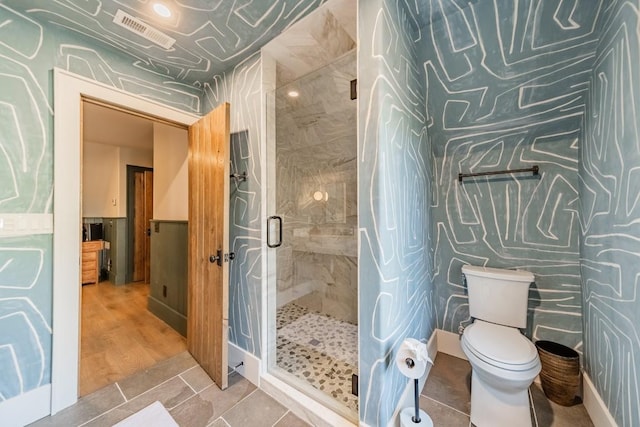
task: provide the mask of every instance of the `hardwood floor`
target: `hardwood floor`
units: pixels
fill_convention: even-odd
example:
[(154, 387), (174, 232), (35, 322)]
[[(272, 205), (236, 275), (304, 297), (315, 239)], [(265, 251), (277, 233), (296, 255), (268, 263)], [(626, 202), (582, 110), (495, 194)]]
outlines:
[(148, 284), (138, 283), (116, 286), (108, 282), (82, 286), (82, 304), (80, 380), (79, 389), (81, 397), (105, 386), (120, 380), (136, 372), (150, 367), (159, 362), (186, 350), (186, 339), (165, 323), (147, 310)]

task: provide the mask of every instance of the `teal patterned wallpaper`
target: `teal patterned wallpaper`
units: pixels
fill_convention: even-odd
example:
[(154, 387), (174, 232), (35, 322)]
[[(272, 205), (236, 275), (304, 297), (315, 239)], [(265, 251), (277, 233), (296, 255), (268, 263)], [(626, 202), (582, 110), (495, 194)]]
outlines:
[[(426, 75), (429, 133), (433, 142), (434, 164), (433, 197), (434, 274), (437, 327), (455, 333), (470, 322), (466, 290), (462, 282), (461, 267), (465, 263), (497, 267), (526, 269), (537, 275), (529, 294), (528, 337), (553, 340), (582, 351), (581, 290), (579, 259), (578, 151), (583, 139), (584, 117), (589, 77), (597, 41), (597, 26), (602, 15), (603, 1), (593, 1), (590, 7), (574, 9), (575, 2), (557, 2), (486, 0), (448, 11), (442, 10), (439, 2), (425, 2), (426, 17), (420, 51)], [(465, 179), (463, 183), (458, 183), (458, 173), (480, 172), (524, 168), (539, 165), (540, 177), (522, 174)]]
[[(574, 7), (574, 1), (486, 0), (463, 2), (367, 0), (359, 2), (359, 165), (361, 370), (360, 419), (370, 425), (387, 424), (407, 383), (390, 362), (404, 336), (426, 339), (436, 327), (455, 332), (469, 320), (459, 267), (465, 262), (528, 269), (537, 274), (530, 296), (529, 336), (563, 342), (583, 352), (585, 368), (620, 426), (640, 425), (638, 382), (640, 367), (638, 280), (638, 207), (640, 156), (638, 121), (640, 92), (639, 1), (593, 0), (588, 7)], [(259, 323), (259, 229), (260, 159), (257, 138), (259, 126), (259, 56), (253, 56), (214, 78), (209, 74), (194, 86), (185, 81), (198, 74), (184, 70), (169, 78), (172, 68), (154, 60), (152, 55), (123, 56), (121, 50), (58, 24), (44, 27), (33, 18), (49, 15), (25, 7), (27, 2), (1, 0), (0, 5), (0, 198), (0, 213), (52, 213), (52, 67), (56, 66), (190, 112), (206, 111), (225, 99), (241, 105), (231, 123), (239, 141), (234, 163), (257, 177), (238, 189), (233, 216), (237, 233), (232, 244), (241, 258), (232, 274), (231, 340), (260, 356)], [(0, 237), (0, 402), (50, 382), (52, 235)], [(541, 166), (541, 178), (480, 179), (459, 185), (456, 173), (536, 165)], [(306, 14), (317, 2), (297, 3), (292, 18)], [(248, 226), (248, 236), (238, 232)]]
[[(51, 214), (53, 164), (52, 149), (53, 67), (57, 66), (121, 89), (172, 105), (187, 111), (199, 112), (201, 93), (199, 89), (176, 83), (174, 79), (140, 69), (114, 52), (84, 43), (74, 35), (61, 30), (53, 30), (42, 26), (29, 17), (0, 4), (0, 149), (0, 213)], [(14, 237), (0, 237), (0, 370), (2, 377), (0, 384), (0, 402), (41, 386), (50, 382), (51, 347), (52, 275), (52, 234), (30, 235), (25, 231)]]
[[(67, 29), (75, 40), (81, 39), (93, 44), (98, 41), (102, 47), (112, 49), (130, 58), (128, 62), (142, 73), (172, 76), (178, 82), (191, 86), (203, 87), (213, 76), (228, 71), (251, 56), (263, 45), (290, 25), (322, 4), (325, 0), (244, 0), (240, 1), (222, 0), (166, 0), (162, 2), (173, 11), (171, 18), (162, 18), (152, 11), (153, 2), (145, 0), (1, 0), (1, 2), (39, 22), (46, 23), (51, 27)], [(118, 8), (176, 40), (175, 44), (169, 49), (165, 49), (113, 23)], [(3, 37), (20, 37), (8, 28), (2, 28)], [(38, 38), (30, 38), (30, 45), (37, 46)]]
[(0, 373), (0, 404), (4, 400), (37, 388), (50, 382), (51, 344), (51, 279), (52, 239), (51, 235), (0, 237)]
[(589, 75), (589, 89), (584, 142), (581, 147), (579, 167), (581, 220), (581, 272), (583, 287), (585, 346), (584, 368), (619, 426), (627, 427), (640, 425), (640, 300), (638, 293), (640, 282), (640, 31), (640, 1), (608, 1), (602, 21), (594, 66)]
[(416, 22), (418, 11), (408, 2), (385, 0), (359, 1), (358, 10), (359, 47), (358, 52), (358, 92), (359, 103), (358, 168), (359, 262), (360, 420), (370, 426), (385, 426), (391, 418), (408, 381), (398, 370), (394, 362), (397, 350), (407, 336), (427, 342), (435, 327), (432, 304), (433, 285), (430, 278), (430, 204), (431, 172), (429, 138), (426, 127), (424, 79), (416, 48), (420, 35)]

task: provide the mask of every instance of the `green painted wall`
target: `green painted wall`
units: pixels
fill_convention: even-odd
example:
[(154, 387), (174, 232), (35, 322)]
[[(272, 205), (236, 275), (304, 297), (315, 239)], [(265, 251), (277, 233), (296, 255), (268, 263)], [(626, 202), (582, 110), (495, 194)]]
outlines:
[(127, 223), (126, 218), (103, 218), (104, 230), (104, 240), (109, 242), (110, 248), (106, 250), (106, 255), (107, 263), (110, 262), (109, 277), (109, 281), (116, 285), (122, 285), (126, 283), (126, 267)]
[(150, 293), (148, 299), (148, 307), (150, 311), (184, 336), (187, 334), (188, 272), (188, 223), (184, 221), (163, 221), (151, 220), (151, 264)]

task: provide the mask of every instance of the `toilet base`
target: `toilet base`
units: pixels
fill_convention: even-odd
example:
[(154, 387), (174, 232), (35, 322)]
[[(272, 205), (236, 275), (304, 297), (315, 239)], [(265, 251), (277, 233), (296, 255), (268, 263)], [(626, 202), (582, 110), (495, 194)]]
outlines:
[(506, 392), (499, 390), (484, 383), (475, 372), (472, 372), (471, 397), (471, 422), (478, 427), (532, 427), (528, 388), (515, 392), (512, 391)]

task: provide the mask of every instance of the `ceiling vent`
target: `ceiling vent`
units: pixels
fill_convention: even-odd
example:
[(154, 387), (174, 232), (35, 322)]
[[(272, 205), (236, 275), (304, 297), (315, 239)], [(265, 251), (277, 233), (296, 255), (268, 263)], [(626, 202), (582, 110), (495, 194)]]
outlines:
[(118, 9), (113, 21), (115, 23), (166, 49), (170, 49), (172, 47), (176, 40), (156, 29), (150, 26), (139, 19), (128, 14), (122, 10)]

